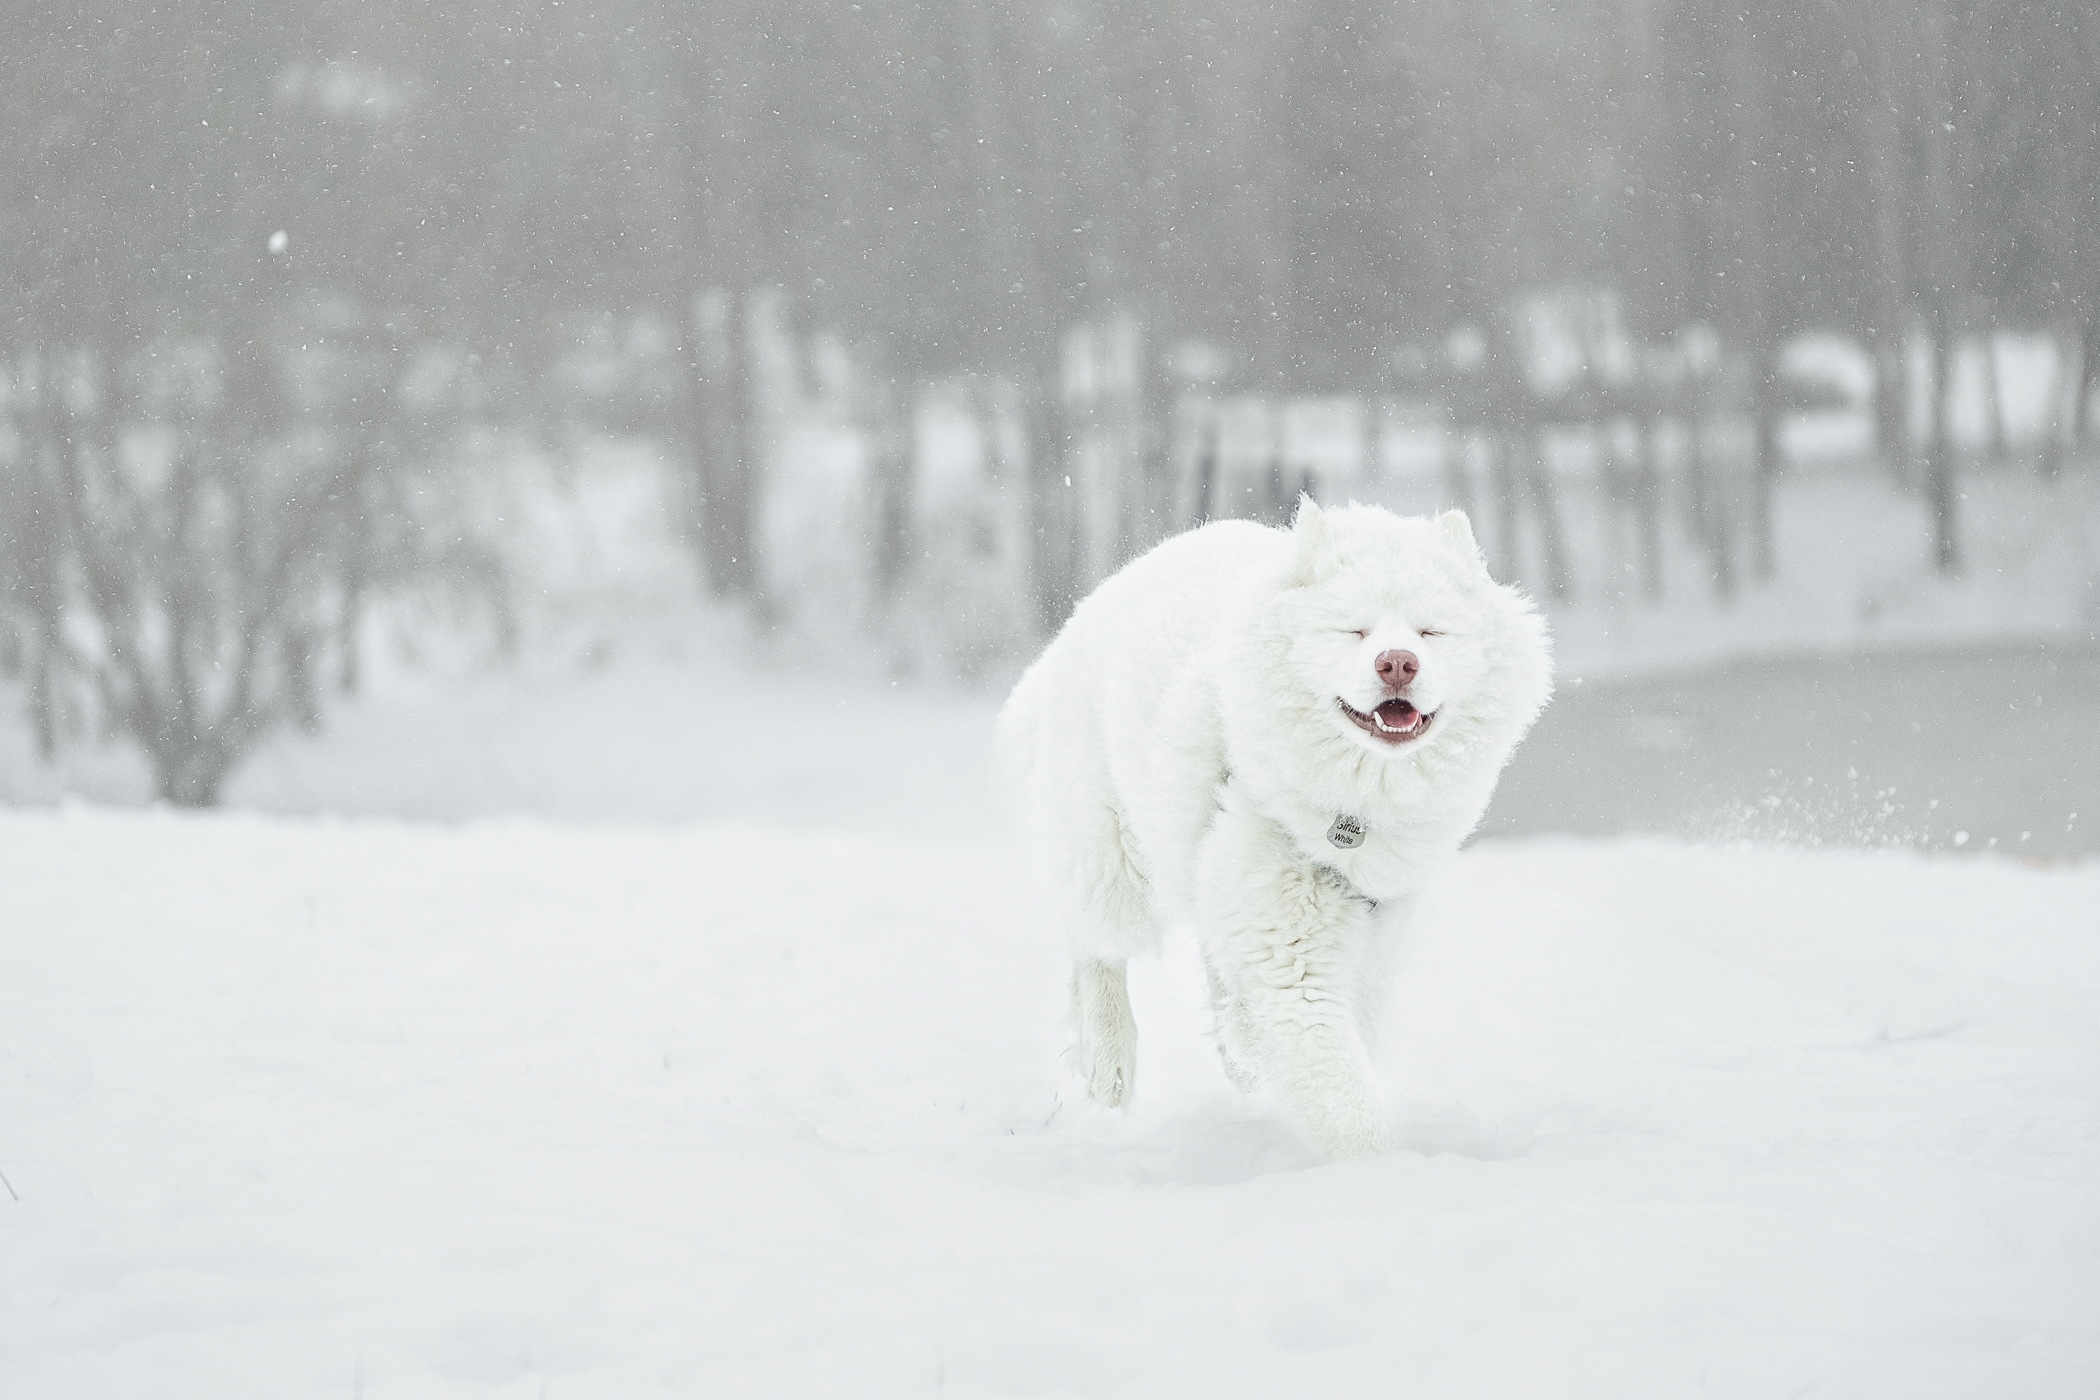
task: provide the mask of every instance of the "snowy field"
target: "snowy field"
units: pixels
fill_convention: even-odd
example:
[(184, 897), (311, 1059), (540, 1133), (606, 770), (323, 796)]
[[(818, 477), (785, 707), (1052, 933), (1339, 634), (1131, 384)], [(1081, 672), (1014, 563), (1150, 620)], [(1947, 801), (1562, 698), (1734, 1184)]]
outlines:
[(1140, 1102), (1123, 1115), (1085, 1105), (1061, 1064), (1061, 965), (1004, 837), (800, 831), (788, 824), (577, 828), (524, 820), (455, 825), (80, 810), (0, 813), (9, 970), (0, 984), (0, 1164), (19, 1199), (0, 1200), (0, 1371), (9, 1400), (157, 1397), (1200, 1395), (2063, 1397), (2091, 1395), (2100, 1354), (2100, 869), (2034, 870), (1993, 858), (1779, 853), (1641, 843), (1487, 842), (1467, 852), (1415, 940), (1384, 1058), (1404, 1145), (1380, 1161), (1322, 1166), (1269, 1106), (1230, 1091), (1201, 1035), (1200, 978), (1186, 947), (1139, 968)]
[[(1230, 1090), (1203, 1035), (1201, 977), (1186, 946), (1133, 970), (1143, 1041), (1136, 1108), (1095, 1110), (1064, 1065), (1064, 967), (987, 792), (993, 688), (890, 681), (875, 660), (673, 609), (593, 635), (551, 624), (512, 662), (417, 669), (375, 645), (368, 687), (313, 734), (279, 734), (233, 776), (226, 815), (143, 810), (144, 765), (120, 742), (36, 760), (12, 689), (0, 703), (0, 1400), (641, 1396), (1129, 1395), (2066, 1397), (2091, 1395), (2100, 1360), (2100, 724), (2093, 474), (2046, 493), (2009, 476), (1974, 483), (1972, 573), (1956, 584), (1929, 575), (1919, 519), (1886, 516), (1883, 486), (1802, 479), (1781, 498), (1782, 578), (1719, 607), (1680, 580), (1663, 606), (1594, 586), (1555, 612), (1565, 685), (1415, 940), (1383, 1054), (1402, 1147), (1373, 1163), (1321, 1165), (1270, 1105)], [(1959, 854), (1703, 847), (1619, 832), (1698, 837), (1961, 848)]]

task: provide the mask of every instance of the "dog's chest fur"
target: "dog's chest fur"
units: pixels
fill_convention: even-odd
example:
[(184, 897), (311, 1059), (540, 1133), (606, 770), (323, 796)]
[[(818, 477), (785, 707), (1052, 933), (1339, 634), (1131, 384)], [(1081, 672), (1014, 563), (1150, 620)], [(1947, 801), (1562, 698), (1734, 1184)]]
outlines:
[[(1356, 813), (1329, 810), (1298, 797), (1263, 804), (1268, 815), (1285, 829), (1295, 850), (1307, 863), (1332, 869), (1367, 899), (1381, 901), (1419, 892), (1426, 879), (1449, 858), (1465, 835), (1466, 825), (1444, 817), (1415, 821), (1375, 820)], [(1361, 829), (1361, 839), (1353, 846), (1337, 844), (1331, 837), (1339, 818), (1351, 818)]]

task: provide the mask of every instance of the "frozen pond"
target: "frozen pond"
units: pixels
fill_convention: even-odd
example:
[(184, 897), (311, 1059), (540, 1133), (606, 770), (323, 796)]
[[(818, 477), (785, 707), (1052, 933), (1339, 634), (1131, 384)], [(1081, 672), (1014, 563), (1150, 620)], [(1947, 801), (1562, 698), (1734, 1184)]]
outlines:
[(1482, 834), (1656, 832), (1696, 839), (1746, 838), (1803, 844), (1956, 846), (2044, 857), (2100, 852), (2100, 652), (2054, 648), (2012, 648), (1856, 658), (1749, 661), (1691, 677), (1603, 685), (1566, 682), (1505, 776)]

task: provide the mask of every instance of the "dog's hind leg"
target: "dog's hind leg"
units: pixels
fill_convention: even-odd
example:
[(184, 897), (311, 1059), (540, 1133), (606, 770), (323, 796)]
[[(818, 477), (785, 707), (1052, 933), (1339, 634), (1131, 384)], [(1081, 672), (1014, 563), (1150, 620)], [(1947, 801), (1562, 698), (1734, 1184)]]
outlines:
[(1128, 1101), (1134, 1089), (1137, 1033), (1127, 988), (1127, 962), (1082, 958), (1075, 962), (1073, 989), (1075, 1016), (1078, 1024), (1080, 1068), (1091, 1098), (1107, 1107), (1120, 1107)]
[(1066, 897), (1078, 896), (1067, 908), (1065, 922), (1074, 961), (1073, 1005), (1077, 1027), (1077, 1060), (1091, 1098), (1113, 1108), (1129, 1102), (1134, 1089), (1137, 1034), (1127, 988), (1126, 966), (1130, 956), (1157, 948), (1159, 932), (1151, 911), (1149, 890), (1135, 847), (1119, 812), (1105, 801), (1088, 805), (1081, 820), (1069, 827), (1074, 838), (1066, 848)]

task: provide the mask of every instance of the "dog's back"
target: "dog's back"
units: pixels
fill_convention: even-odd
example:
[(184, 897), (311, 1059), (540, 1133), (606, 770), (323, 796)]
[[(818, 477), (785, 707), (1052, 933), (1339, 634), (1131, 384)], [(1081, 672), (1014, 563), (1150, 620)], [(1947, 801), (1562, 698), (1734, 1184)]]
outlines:
[(1041, 656), (1020, 679), (1002, 710), (995, 735), (1001, 770), (1012, 795), (1025, 803), (1037, 797), (1038, 780), (1056, 781), (1056, 771), (1094, 761), (1105, 767), (1110, 736), (1155, 725), (1161, 697), (1245, 591), (1285, 559), (1288, 535), (1247, 521), (1217, 521), (1167, 540), (1120, 570), (1082, 601)]

